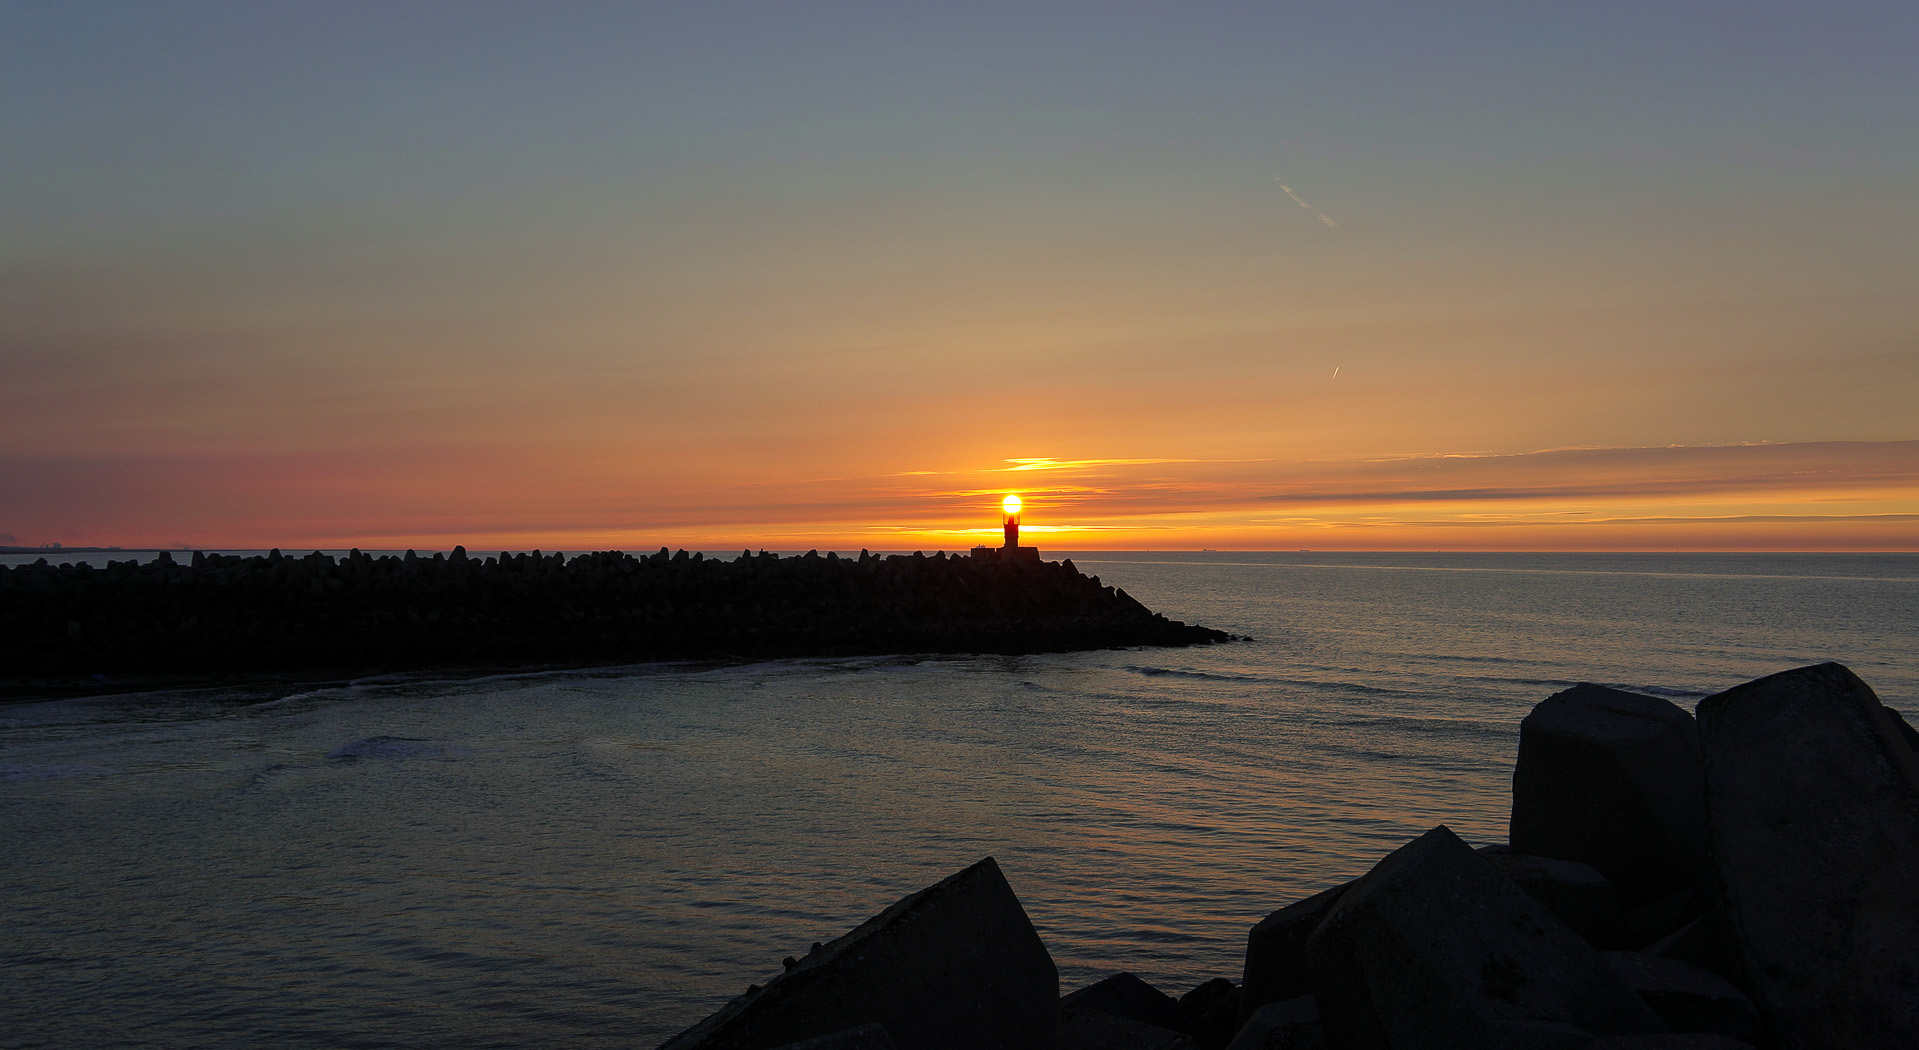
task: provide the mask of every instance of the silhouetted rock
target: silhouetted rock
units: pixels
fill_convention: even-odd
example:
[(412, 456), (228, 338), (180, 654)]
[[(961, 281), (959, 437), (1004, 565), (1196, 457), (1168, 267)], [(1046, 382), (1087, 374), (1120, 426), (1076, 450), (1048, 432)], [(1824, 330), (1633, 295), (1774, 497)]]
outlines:
[(1702, 968), (1656, 955), (1625, 952), (1605, 952), (1605, 958), (1617, 976), (1643, 1000), (1673, 1031), (1683, 1033), (1715, 1033), (1748, 1042), (1756, 1041), (1760, 1035), (1760, 1019), (1755, 1005), (1728, 981)]
[(1227, 978), (1214, 978), (1203, 983), (1180, 997), (1179, 1004), (1184, 1010), (1192, 1026), (1189, 1030), (1204, 1049), (1217, 1050), (1231, 1040), (1237, 1025), (1240, 989)]
[(1644, 954), (1676, 960), (1711, 972), (1750, 994), (1751, 988), (1733, 933), (1727, 908), (1723, 902), (1712, 909), (1645, 947)]
[(1313, 981), (1327, 1042), (1353, 1050), (1395, 1047), (1470, 1048), (1577, 1046), (1595, 1035), (1661, 1032), (1666, 1027), (1612, 972), (1603, 957), (1442, 825), (1394, 852), (1343, 893), (1309, 939)]
[(1515, 853), (1484, 854), (1493, 865), (1595, 948), (1603, 950), (1623, 950), (1630, 946), (1631, 937), (1614, 888), (1595, 868), (1581, 863)]
[(1257, 1011), (1270, 1004), (1308, 995), (1313, 991), (1312, 968), (1306, 942), (1351, 883), (1346, 883), (1320, 892), (1273, 912), (1249, 931), (1241, 989), (1238, 1023), (1243, 1027)]
[(1190, 1035), (1125, 1017), (1090, 1009), (1062, 1010), (1056, 1047), (1060, 1050), (1198, 1050), (1198, 1045)]
[(1060, 1014), (1056, 968), (994, 860), (988, 858), (930, 887), (908, 896), (844, 936), (816, 948), (761, 988), (754, 988), (662, 1046), (662, 1050), (762, 1050), (875, 1022), (882, 1024), (901, 1050), (1050, 1050)]
[(1829, 663), (1775, 674), (1704, 699), (1698, 707), (1714, 848), (1724, 899), (1751, 988), (1774, 1040), (1785, 1050), (1820, 1047), (1877, 1048), (1911, 1046), (1919, 1025), (1919, 780), (1915, 757), (1893, 719), (1868, 687), (1843, 666)]
[(1131, 973), (1122, 972), (1066, 995), (1060, 1001), (1061, 1011), (1092, 1010), (1179, 1032), (1188, 1032), (1192, 1026), (1185, 1010), (1178, 1001), (1161, 992)]
[(1642, 946), (1660, 939), (1701, 916), (1707, 906), (1709, 896), (1706, 888), (1687, 888), (1679, 890), (1629, 911), (1626, 916), (1627, 926), (1635, 945)]
[(1893, 719), (1896, 729), (1910, 751), (1919, 752), (1919, 733), (1903, 715), (1900, 711), (1887, 707), (1885, 711)]
[(898, 1050), (882, 1024), (871, 1023), (784, 1045), (777, 1050)]
[(1326, 1045), (1315, 995), (1307, 995), (1265, 1005), (1254, 1011), (1229, 1044), (1228, 1050), (1323, 1050)]
[(1659, 698), (1584, 683), (1547, 698), (1522, 721), (1520, 745), (1514, 771), (1510, 840), (1514, 852), (1580, 862), (1594, 867), (1614, 885), (1624, 907), (1634, 908), (1694, 884), (1706, 870), (1708, 837), (1696, 731), (1691, 714)]

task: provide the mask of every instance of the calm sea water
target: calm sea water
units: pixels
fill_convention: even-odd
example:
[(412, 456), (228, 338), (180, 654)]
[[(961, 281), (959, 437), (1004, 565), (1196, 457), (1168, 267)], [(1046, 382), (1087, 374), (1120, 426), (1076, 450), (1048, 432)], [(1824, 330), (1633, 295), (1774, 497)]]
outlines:
[(203, 692), (0, 706), (0, 1046), (391, 1047), (650, 1046), (906, 893), (987, 855), (996, 855), (1060, 965), (1065, 989), (1126, 968), (1177, 994), (1211, 976), (1238, 977), (1246, 927), (1274, 908), (1360, 872), (1403, 840), (1443, 821), (1472, 842), (1502, 840), (1518, 720), (1545, 695), (1583, 679), (1666, 695), (1681, 704), (1761, 674), (1827, 659), (1846, 661), (1893, 706), (1912, 712), (1919, 688), (1919, 556), (1681, 555), (1083, 555), (1077, 563), (1170, 615), (1257, 638), (1222, 647), (1000, 658), (900, 658), (624, 668), (469, 680), (389, 677), (269, 699)]

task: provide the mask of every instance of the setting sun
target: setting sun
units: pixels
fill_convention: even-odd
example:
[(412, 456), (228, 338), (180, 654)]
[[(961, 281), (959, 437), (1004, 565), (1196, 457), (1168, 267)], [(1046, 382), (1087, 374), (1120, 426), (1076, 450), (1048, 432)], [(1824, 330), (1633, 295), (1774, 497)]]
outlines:
[(1003, 511), (1008, 515), (1016, 515), (1020, 512), (1022, 505), (1021, 498), (1015, 494), (1008, 494), (1002, 502)]

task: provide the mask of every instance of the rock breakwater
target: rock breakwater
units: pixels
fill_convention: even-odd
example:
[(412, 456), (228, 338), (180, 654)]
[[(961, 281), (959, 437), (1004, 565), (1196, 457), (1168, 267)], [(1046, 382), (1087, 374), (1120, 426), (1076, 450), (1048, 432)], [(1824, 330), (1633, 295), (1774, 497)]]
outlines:
[(457, 547), (450, 556), (286, 555), (246, 556), (195, 553), (185, 564), (166, 554), (151, 562), (0, 567), (0, 674), (11, 677), (315, 670), (370, 671), (469, 666), (490, 667), (672, 659), (942, 652), (1023, 653), (1150, 645), (1177, 646), (1229, 640), (1222, 632), (1167, 619), (1071, 564), (999, 557), (779, 555), (764, 552), (723, 559), (666, 550), (638, 557), (615, 550), (569, 557), (537, 552), (476, 558)]
[(901, 901), (844, 936), (785, 961), (785, 971), (667, 1042), (661, 1050), (1213, 1050), (1893, 1050), (1912, 1046), (1919, 1027), (1919, 734), (1844, 666), (1829, 663), (1771, 675), (1702, 700), (1695, 715), (1659, 698), (1585, 684), (1547, 698), (1521, 723), (1509, 842), (1472, 848), (1441, 825), (1390, 853), (1363, 876), (1275, 910), (1250, 928), (1240, 983), (1218, 976), (1176, 998), (1125, 972), (1060, 997), (1057, 972), (999, 867), (989, 858)]

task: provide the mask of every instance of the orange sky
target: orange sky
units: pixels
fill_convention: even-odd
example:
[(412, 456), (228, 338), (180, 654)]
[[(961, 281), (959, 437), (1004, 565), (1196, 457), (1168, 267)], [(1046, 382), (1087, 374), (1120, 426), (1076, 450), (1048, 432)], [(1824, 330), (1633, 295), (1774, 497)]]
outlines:
[(9, 163), (0, 191), (0, 544), (955, 549), (996, 535), (1000, 494), (1028, 496), (1027, 536), (1051, 548), (1919, 550), (1919, 139), (1919, 97), (1907, 67), (1919, 15), (1749, 13), (1735, 35), (1717, 19), (1645, 3), (1584, 12), (1465, 6), (1447, 13), (1109, 12), (1097, 19), (1000, 13), (593, 11), (548, 19), (485, 4), (462, 15), (292, 5), (245, 10), (188, 3), (81, 18), (54, 6), (22, 12), (0, 37)]

